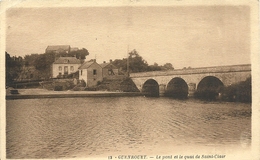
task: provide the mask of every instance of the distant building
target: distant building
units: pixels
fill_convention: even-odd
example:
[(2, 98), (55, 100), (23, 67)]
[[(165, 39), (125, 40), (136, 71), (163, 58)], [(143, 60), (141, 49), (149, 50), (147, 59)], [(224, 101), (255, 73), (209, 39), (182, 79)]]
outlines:
[(100, 81), (100, 83), (103, 79), (102, 72), (102, 68), (95, 60), (93, 61), (89, 61), (82, 64), (79, 68), (79, 79), (85, 81), (87, 87), (92, 87), (97, 85), (98, 81)]
[(99, 65), (102, 67), (102, 77), (104, 78), (113, 76), (117, 76), (119, 72), (119, 69), (110, 62), (111, 63), (106, 63), (105, 61)]
[(70, 53), (71, 49), (70, 45), (51, 45), (53, 46), (48, 46), (45, 51), (45, 53)]
[(75, 48), (70, 48), (70, 52), (78, 51), (79, 50), (76, 46)]
[(67, 75), (73, 73), (77, 72), (79, 67), (80, 67), (81, 63), (80, 60), (75, 57), (60, 57), (53, 63), (52, 68), (52, 77), (55, 78), (59, 76)]

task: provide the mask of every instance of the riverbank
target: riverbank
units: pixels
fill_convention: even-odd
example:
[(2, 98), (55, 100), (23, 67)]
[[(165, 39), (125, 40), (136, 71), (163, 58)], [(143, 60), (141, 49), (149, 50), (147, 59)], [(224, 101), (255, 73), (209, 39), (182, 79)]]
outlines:
[(20, 94), (10, 94), (9, 90), (6, 91), (6, 100), (19, 99), (27, 99), (46, 98), (65, 98), (84, 97), (111, 97), (136, 96), (141, 96), (143, 95), (139, 92), (118, 92), (98, 91), (69, 91), (71, 90), (65, 91), (51, 91), (44, 89), (18, 89), (18, 93)]

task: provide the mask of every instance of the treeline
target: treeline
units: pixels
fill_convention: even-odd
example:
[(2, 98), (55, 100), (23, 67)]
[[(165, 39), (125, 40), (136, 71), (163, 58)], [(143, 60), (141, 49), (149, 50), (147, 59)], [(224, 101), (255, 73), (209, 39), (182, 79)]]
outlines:
[(55, 60), (55, 58), (60, 57), (76, 57), (82, 61), (83, 62), (86, 58), (86, 56), (90, 54), (89, 53), (87, 49), (83, 48), (76, 51), (73, 51), (69, 53), (64, 52), (56, 53), (52, 52), (48, 53), (37, 54), (25, 55), (25, 57), (24, 58), (20, 56), (19, 57), (15, 56), (11, 57), (9, 53), (5, 52), (6, 64), (6, 84), (12, 83), (14, 81), (18, 80), (19, 76), (21, 76), (23, 69), (23, 67), (32, 67), (36, 70), (33, 72), (39, 74), (37, 75), (38, 79), (46, 79), (50, 78), (51, 74), (51, 68), (52, 64)]
[(152, 65), (149, 65), (146, 60), (143, 59), (142, 56), (141, 57), (135, 49), (128, 54), (128, 60), (127, 58), (121, 59), (117, 59), (113, 61), (112, 60), (112, 64), (116, 66), (123, 72), (127, 72), (127, 65), (129, 68), (129, 73), (144, 72), (150, 71), (154, 71), (169, 70), (174, 69), (173, 65), (171, 63), (167, 63), (163, 65), (159, 66), (156, 62)]
[(18, 79), (19, 74), (22, 70), (23, 62), (23, 58), (19, 56), (20, 57), (13, 56), (12, 58), (6, 51), (5, 53), (5, 60), (6, 58), (5, 63), (6, 61), (5, 66), (6, 84), (9, 85), (7, 84), (14, 82), (12, 81), (16, 79), (17, 77)]
[(53, 52), (41, 54), (36, 54), (26, 55), (24, 58), (24, 62), (25, 66), (33, 66), (38, 70), (42, 71), (50, 68), (48, 68), (55, 60), (55, 58), (60, 57), (75, 57), (82, 60), (83, 61), (85, 60), (87, 55), (89, 55), (89, 53), (87, 49), (83, 48), (76, 51), (73, 51), (69, 53), (64, 52), (56, 53)]
[(225, 87), (222, 89), (220, 98), (225, 101), (238, 102), (252, 102), (252, 86), (251, 77), (247, 79), (246, 80), (236, 84), (233, 84), (227, 87)]
[[(35, 70), (33, 74), (36, 74), (37, 79), (49, 79), (51, 76), (51, 68), (52, 64), (55, 60), (55, 58), (62, 57), (75, 57), (79, 59), (83, 62), (89, 54), (88, 50), (84, 48), (76, 51), (72, 51), (69, 53), (63, 52), (59, 53), (49, 52), (51, 53), (35, 54), (25, 55), (24, 59), (22, 56), (17, 57), (15, 56), (11, 57), (9, 53), (5, 52), (6, 56), (6, 82), (7, 84), (17, 80), (22, 73), (23, 67), (27, 68), (31, 67)], [(147, 61), (142, 58), (135, 49), (129, 53), (129, 56), (127, 60), (127, 58), (119, 59), (112, 61), (112, 64), (119, 68), (121, 72), (126, 74), (127, 72), (127, 64), (129, 64), (129, 73), (141, 72), (152, 71), (156, 71), (174, 69), (171, 63), (167, 63), (161, 66), (156, 63), (152, 65), (148, 65)]]

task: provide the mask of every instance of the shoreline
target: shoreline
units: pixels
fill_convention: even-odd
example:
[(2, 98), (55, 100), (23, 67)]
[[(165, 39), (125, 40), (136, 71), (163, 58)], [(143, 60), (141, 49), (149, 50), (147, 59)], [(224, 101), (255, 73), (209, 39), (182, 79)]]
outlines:
[(66, 98), (85, 97), (122, 97), (126, 96), (130, 97), (137, 96), (143, 96), (143, 94), (139, 92), (119, 92), (99, 91), (56, 91), (50, 91), (42, 89), (18, 89), (19, 94), (13, 94), (7, 93), (10, 91), (7, 91), (6, 96), (6, 100), (23, 99), (33, 99), (52, 98)]

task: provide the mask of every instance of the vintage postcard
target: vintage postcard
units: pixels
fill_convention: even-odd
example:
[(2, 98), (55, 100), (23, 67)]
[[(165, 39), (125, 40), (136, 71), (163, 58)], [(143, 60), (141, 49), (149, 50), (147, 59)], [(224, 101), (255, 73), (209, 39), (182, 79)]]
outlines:
[(104, 1), (84, 0), (70, 1), (64, 0), (46, 1), (42, 0), (5, 1), (1, 2), (1, 76), (1, 159), (104, 159), (109, 160), (124, 159), (171, 160), (211, 159), (230, 160), (234, 159), (255, 160), (260, 159), (259, 86), (260, 57), (259, 50), (259, 2), (255, 0), (234, 1), (230, 0), (212, 1), (200, 0), (196, 1), (186, 0), (110, 0)]

